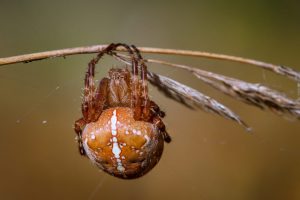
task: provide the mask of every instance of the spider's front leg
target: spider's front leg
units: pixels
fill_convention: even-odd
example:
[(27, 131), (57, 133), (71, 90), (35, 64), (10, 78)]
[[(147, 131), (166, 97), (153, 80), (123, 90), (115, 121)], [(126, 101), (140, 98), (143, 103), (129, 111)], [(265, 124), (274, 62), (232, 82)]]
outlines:
[(82, 105), (82, 111), (83, 117), (87, 124), (88, 123), (93, 122), (98, 120), (98, 119), (101, 114), (107, 99), (107, 90), (109, 82), (109, 78), (103, 78), (99, 83), (99, 84), (98, 88), (95, 87), (95, 83), (94, 79), (95, 69), (94, 63), (92, 60), (89, 64), (88, 71), (87, 69), (85, 80), (85, 84), (84, 95)]
[(84, 156), (85, 155), (86, 155), (85, 151), (83, 147), (82, 136), (82, 130), (83, 128), (86, 124), (85, 120), (83, 118), (79, 118), (81, 119), (78, 119), (75, 123), (74, 129), (77, 135), (76, 139), (77, 139), (79, 150), (80, 154)]
[[(145, 121), (147, 121), (151, 120), (152, 116), (151, 108), (154, 102), (150, 101), (148, 94), (148, 90), (147, 71), (147, 67), (139, 51), (136, 46), (132, 45), (131, 46), (136, 57), (135, 58), (138, 63), (137, 64), (135, 67), (137, 72), (139, 68), (140, 70), (140, 75), (141, 81), (138, 81), (137, 85), (139, 86), (139, 94), (137, 98), (139, 100), (139, 104), (135, 106), (139, 108), (140, 108), (140, 118)], [(134, 76), (137, 76), (139, 74), (134, 74)]]

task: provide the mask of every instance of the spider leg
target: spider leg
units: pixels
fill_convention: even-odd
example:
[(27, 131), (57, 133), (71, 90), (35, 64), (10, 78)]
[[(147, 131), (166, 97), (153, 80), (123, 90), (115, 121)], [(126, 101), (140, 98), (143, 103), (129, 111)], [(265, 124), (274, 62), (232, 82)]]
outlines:
[(134, 52), (129, 45), (122, 43), (117, 43), (116, 45), (115, 43), (114, 49), (115, 49), (119, 46), (121, 46), (125, 48), (130, 55), (131, 56), (132, 64), (132, 72), (134, 76), (134, 80), (135, 78), (137, 81), (138, 76), (137, 78), (138, 74), (138, 61), (135, 57)]
[[(82, 113), (84, 118), (86, 122), (89, 122), (97, 120), (101, 113), (105, 100), (102, 98), (106, 97), (106, 94), (105, 90), (107, 84), (103, 83), (108, 81), (101, 81), (97, 91), (96, 91), (94, 79), (95, 73), (95, 67), (98, 62), (104, 54), (108, 54), (118, 47), (118, 44), (114, 44), (112, 43), (102, 51), (99, 52), (96, 57), (91, 60), (88, 65), (88, 69), (85, 76), (85, 84), (83, 101), (82, 106)], [(100, 111), (97, 109), (101, 107)]]
[(95, 95), (95, 109), (94, 113), (95, 113), (93, 117), (93, 121), (97, 121), (102, 112), (104, 107), (107, 100), (108, 90), (109, 79), (107, 78), (103, 78), (100, 82), (96, 92)]
[(129, 46), (125, 44), (119, 43), (116, 44), (112, 43), (109, 45), (103, 50), (98, 53), (96, 57), (91, 60), (88, 65), (88, 69), (87, 73), (94, 77), (95, 73), (95, 65), (97, 64), (104, 54), (112, 55), (111, 54), (112, 52), (118, 48), (116, 47), (122, 46), (127, 50), (132, 57), (133, 57), (133, 53)]
[(155, 112), (155, 114), (162, 118), (165, 117), (165, 112), (161, 111), (160, 108), (155, 102), (150, 100), (150, 105), (151, 109)]
[(82, 111), (83, 117), (86, 122), (90, 122), (93, 114), (94, 109), (95, 93), (94, 73), (94, 64), (91, 62), (90, 61), (88, 71), (86, 72), (85, 79), (85, 84), (83, 100), (82, 105)]
[(166, 130), (165, 125), (160, 117), (156, 116), (153, 119), (153, 124), (155, 124), (159, 131), (163, 136), (165, 142), (169, 143), (171, 142), (171, 138), (169, 134), (168, 134)]
[(150, 105), (151, 107), (150, 101), (148, 95), (148, 91), (147, 74), (147, 67), (142, 60), (141, 67), (141, 74), (142, 86), (141, 91), (142, 89), (142, 95), (141, 95), (143, 99), (143, 115), (145, 119), (149, 118), (150, 116)]
[(169, 134), (167, 132), (164, 124), (161, 118), (162, 118), (166, 115), (165, 114), (164, 112), (160, 110), (159, 106), (153, 101), (150, 101), (150, 107), (152, 111), (153, 119), (152, 118), (153, 124), (157, 124), (156, 125), (159, 130), (163, 135), (165, 142), (169, 143), (171, 142), (171, 138)]
[(134, 84), (134, 90), (132, 92), (132, 97), (134, 101), (134, 108), (133, 106), (134, 112), (134, 119), (137, 120), (141, 120), (142, 114), (142, 102), (140, 97), (141, 91), (140, 85), (138, 81), (137, 82), (132, 84)]
[(90, 61), (89, 65), (89, 67), (91, 63), (93, 66), (93, 71), (95, 68), (95, 66), (105, 53), (106, 54), (110, 54), (110, 52), (111, 52), (117, 48), (118, 46), (115, 45), (117, 44), (111, 43), (111, 44), (107, 46), (104, 50), (100, 51), (95, 58)]
[(141, 75), (141, 98), (142, 103), (141, 103), (143, 108), (142, 112), (142, 116), (143, 120), (147, 121), (149, 120), (151, 116), (150, 111), (151, 104), (148, 96), (148, 92), (147, 73), (147, 67), (141, 55), (139, 50), (133, 45), (131, 45), (131, 46), (135, 53), (140, 64), (140, 68), (141, 72), (140, 77)]
[(131, 46), (134, 50), (134, 51), (136, 54), (138, 58), (139, 63), (140, 61), (141, 71), (142, 88), (142, 90), (144, 98), (145, 102), (146, 101), (150, 100), (148, 98), (148, 92), (147, 75), (147, 67), (140, 53), (140, 52), (135, 45), (131, 45)]
[(82, 113), (84, 118), (86, 122), (89, 122), (93, 120), (93, 116), (95, 112), (95, 102), (96, 92), (94, 79), (95, 73), (95, 67), (98, 62), (102, 56), (106, 53), (111, 51), (114, 47), (114, 44), (112, 44), (102, 51), (99, 52), (96, 57), (91, 60), (88, 65), (88, 69), (86, 73), (84, 83), (85, 83), (84, 94), (82, 105)]
[(129, 45), (122, 43), (111, 43), (111, 44), (107, 46), (104, 50), (101, 51), (97, 54), (96, 58), (92, 59), (89, 64), (89, 69), (91, 69), (91, 73), (94, 77), (94, 72), (95, 66), (104, 54), (112, 55), (114, 50), (115, 50), (120, 46), (126, 49), (129, 54), (130, 54), (132, 62), (132, 70), (134, 75), (138, 76), (138, 62), (135, 58), (134, 56), (134, 52), (132, 50)]
[(96, 91), (94, 84), (93, 76), (91, 73), (87, 72), (85, 82), (85, 86), (84, 97), (82, 105), (82, 112), (84, 120), (88, 123), (94, 121), (92, 122), (97, 121), (102, 112), (103, 109), (106, 102), (107, 96), (107, 89), (109, 81), (109, 79), (107, 78), (103, 78), (100, 82), (98, 87)]
[(85, 118), (82, 118), (78, 119), (75, 123), (74, 129), (77, 135), (76, 139), (77, 139), (79, 149), (79, 153), (84, 156), (85, 154), (86, 156), (86, 153), (83, 147), (82, 134), (82, 129), (86, 124), (85, 120), (83, 119)]

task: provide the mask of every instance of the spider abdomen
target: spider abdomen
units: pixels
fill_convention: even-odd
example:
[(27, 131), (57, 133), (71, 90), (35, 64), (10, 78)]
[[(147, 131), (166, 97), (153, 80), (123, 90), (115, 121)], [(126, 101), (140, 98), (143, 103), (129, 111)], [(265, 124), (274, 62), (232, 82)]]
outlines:
[(140, 121), (135, 121), (133, 117), (133, 110), (128, 107), (115, 107), (104, 110), (97, 121), (87, 124), (82, 134), (83, 146), (88, 157), (100, 168), (111, 175), (121, 178), (127, 179), (140, 177), (153, 168), (159, 160), (163, 152), (164, 140), (162, 135), (158, 133), (158, 130), (155, 125), (148, 122)]

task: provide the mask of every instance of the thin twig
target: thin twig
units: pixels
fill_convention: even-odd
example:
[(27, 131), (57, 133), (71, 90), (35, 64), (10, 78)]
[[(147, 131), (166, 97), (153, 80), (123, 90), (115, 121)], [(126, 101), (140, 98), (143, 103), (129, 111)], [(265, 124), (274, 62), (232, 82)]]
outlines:
[[(221, 54), (212, 53), (200, 51), (182, 50), (172, 49), (168, 49), (145, 47), (139, 47), (138, 49), (142, 52), (146, 53), (163, 54), (177, 55), (188, 56), (200, 57), (213, 59), (217, 59), (230, 61), (253, 65), (272, 71), (278, 74), (286, 76), (300, 83), (300, 73), (288, 67), (281, 66), (268, 63), (251, 59), (244, 58), (240, 57)], [(97, 53), (107, 47), (107, 45), (94, 45), (92, 46), (80, 47), (64, 49), (42, 52), (22, 55), (4, 58), (0, 58), (0, 65), (6, 65), (10, 64), (23, 62), (25, 63), (48, 58), (60, 57), (64, 57), (72, 55), (81, 54)], [(121, 47), (116, 50), (124, 51), (125, 49)]]

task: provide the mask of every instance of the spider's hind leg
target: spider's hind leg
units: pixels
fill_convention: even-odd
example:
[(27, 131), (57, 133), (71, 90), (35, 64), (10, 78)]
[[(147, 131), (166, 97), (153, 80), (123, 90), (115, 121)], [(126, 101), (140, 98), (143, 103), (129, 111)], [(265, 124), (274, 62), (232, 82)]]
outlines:
[(166, 143), (170, 143), (172, 139), (171, 138), (171, 137), (166, 130), (165, 125), (160, 117), (156, 116), (158, 117), (154, 117), (153, 120), (153, 125), (154, 123), (162, 135), (164, 139), (164, 140)]
[(86, 155), (86, 153), (83, 147), (82, 134), (82, 129), (85, 125), (86, 123), (84, 119), (82, 118), (78, 119), (75, 123), (75, 125), (74, 129), (77, 135), (76, 139), (78, 143), (79, 153), (84, 156)]
[(156, 125), (159, 130), (163, 135), (165, 142), (170, 143), (171, 141), (171, 137), (166, 130), (165, 124), (163, 122), (161, 118), (163, 118), (165, 116), (165, 112), (161, 111), (160, 107), (153, 101), (150, 101), (150, 106), (152, 113), (152, 117), (153, 117), (152, 121), (153, 121), (152, 123)]
[(150, 106), (151, 108), (155, 113), (156, 114), (160, 117), (163, 118), (165, 117), (165, 112), (161, 110), (159, 106), (153, 101), (150, 100)]

